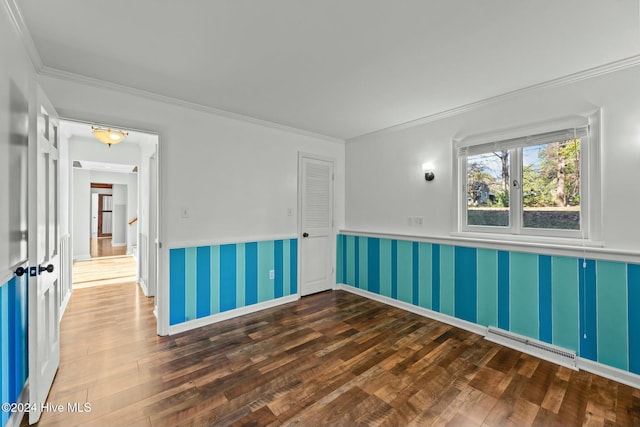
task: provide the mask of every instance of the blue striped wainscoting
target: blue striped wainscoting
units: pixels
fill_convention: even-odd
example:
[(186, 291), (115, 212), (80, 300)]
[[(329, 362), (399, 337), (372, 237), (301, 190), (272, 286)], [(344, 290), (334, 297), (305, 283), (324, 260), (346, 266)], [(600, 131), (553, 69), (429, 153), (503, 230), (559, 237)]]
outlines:
[(484, 326), (493, 326), (575, 351), (580, 357), (640, 375), (640, 265), (618, 262), (457, 246), (349, 235), (337, 235), (337, 282), (402, 301)]
[[(286, 239), (243, 243), (170, 249), (170, 324), (174, 325), (215, 314), (247, 306), (272, 300), (297, 293), (297, 239)], [(268, 273), (274, 269), (274, 278), (270, 279)]]
[[(27, 334), (27, 276), (25, 275), (19, 278), (15, 277), (0, 287), (0, 341), (1, 345), (0, 360), (0, 403), (13, 403), (17, 402), (26, 382), (28, 375)], [(11, 412), (0, 412), (1, 421), (0, 425), (5, 426), (10, 418)]]

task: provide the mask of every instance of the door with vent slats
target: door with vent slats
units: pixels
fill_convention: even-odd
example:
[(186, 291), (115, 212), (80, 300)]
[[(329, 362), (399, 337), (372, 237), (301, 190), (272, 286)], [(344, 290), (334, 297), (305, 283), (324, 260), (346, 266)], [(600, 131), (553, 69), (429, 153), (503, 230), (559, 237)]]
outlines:
[(302, 156), (301, 161), (301, 206), (300, 273), (301, 281), (300, 291), (301, 295), (307, 295), (331, 289), (333, 285), (332, 274), (332, 261), (333, 195), (333, 162)]

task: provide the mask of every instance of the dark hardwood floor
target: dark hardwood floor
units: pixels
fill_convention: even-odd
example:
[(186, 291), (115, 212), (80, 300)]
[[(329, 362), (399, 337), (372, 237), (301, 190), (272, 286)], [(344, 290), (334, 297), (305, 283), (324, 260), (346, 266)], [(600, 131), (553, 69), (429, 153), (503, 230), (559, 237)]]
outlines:
[(48, 400), (53, 404), (90, 403), (90, 413), (44, 413), (39, 426), (106, 425), (130, 426), (237, 425), (343, 426), (376, 425), (526, 426), (581, 425), (640, 425), (640, 391), (585, 372), (576, 372), (488, 342), (480, 336), (342, 291), (320, 293), (290, 304), (169, 337), (156, 337), (152, 300), (144, 297), (134, 282), (75, 290), (62, 323), (61, 365)]

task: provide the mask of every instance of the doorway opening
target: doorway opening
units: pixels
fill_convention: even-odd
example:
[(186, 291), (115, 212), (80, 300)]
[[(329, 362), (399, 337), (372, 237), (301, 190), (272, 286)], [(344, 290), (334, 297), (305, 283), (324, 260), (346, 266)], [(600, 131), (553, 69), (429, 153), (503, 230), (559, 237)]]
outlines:
[[(117, 207), (118, 212), (114, 212), (114, 184), (91, 182), (91, 222), (90, 255), (92, 259), (105, 257), (120, 256), (124, 256), (131, 252), (127, 247), (127, 243), (124, 238), (126, 231), (126, 227), (125, 222), (131, 214), (123, 217), (122, 206), (130, 210), (134, 207), (127, 207), (125, 203)], [(137, 221), (137, 217), (129, 221), (129, 225)], [(125, 187), (123, 191), (129, 191)], [(116, 187), (116, 191), (120, 188)]]
[[(140, 287), (146, 297), (156, 297), (156, 276), (154, 267), (150, 268), (151, 260), (156, 260), (155, 245), (149, 245), (149, 235), (157, 236), (157, 172), (155, 163), (159, 140), (158, 135), (126, 129), (128, 136), (123, 142), (110, 146), (99, 141), (93, 136), (91, 124), (62, 119), (60, 127), (66, 148), (65, 154), (69, 164), (68, 186), (66, 185), (68, 216), (62, 215), (62, 221), (67, 220), (72, 250), (72, 289), (88, 288), (126, 282)], [(63, 184), (61, 191), (66, 192)]]

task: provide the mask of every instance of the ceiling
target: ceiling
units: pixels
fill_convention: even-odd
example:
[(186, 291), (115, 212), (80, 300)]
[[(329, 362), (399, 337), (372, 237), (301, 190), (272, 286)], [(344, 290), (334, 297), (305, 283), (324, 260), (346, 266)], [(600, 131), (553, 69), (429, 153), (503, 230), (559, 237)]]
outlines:
[(168, 0), (121, 0), (99, 1), (75, 0), (16, 0), (45, 69), (60, 70), (345, 140), (550, 80), (640, 54), (640, 0), (482, 0), (192, 0), (188, 2)]
[[(61, 120), (61, 124), (60, 126), (61, 130), (68, 138), (75, 137), (83, 138), (98, 142), (92, 132), (92, 125), (91, 124), (67, 120)], [(124, 140), (129, 144), (134, 144), (138, 145), (145, 144), (157, 144), (157, 135), (125, 129), (121, 129), (126, 131), (128, 135)], [(100, 124), (96, 124), (96, 126), (108, 127), (108, 126)]]
[[(74, 167), (101, 172), (122, 173), (126, 173), (137, 172), (135, 162), (131, 164), (131, 158), (127, 157), (132, 152), (128, 151), (120, 156), (123, 161), (119, 162), (90, 161), (82, 159), (74, 159)], [(101, 148), (104, 144), (98, 141), (92, 133), (92, 124), (66, 120), (60, 120), (60, 132), (70, 139), (74, 138), (81, 141), (84, 144), (91, 144)], [(137, 146), (141, 148), (144, 146), (155, 146), (159, 140), (157, 135), (124, 129), (128, 134), (124, 141), (120, 143), (129, 146)], [(120, 151), (118, 148), (113, 149)], [(113, 146), (118, 147), (118, 145)]]
[(79, 161), (74, 161), (74, 168), (78, 168), (90, 170), (103, 172), (118, 173), (130, 173), (137, 172), (136, 166), (132, 165), (118, 164), (103, 162), (81, 160)]

